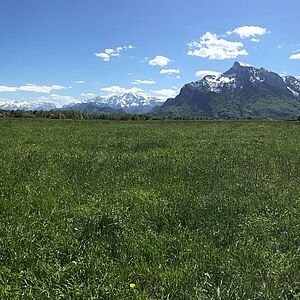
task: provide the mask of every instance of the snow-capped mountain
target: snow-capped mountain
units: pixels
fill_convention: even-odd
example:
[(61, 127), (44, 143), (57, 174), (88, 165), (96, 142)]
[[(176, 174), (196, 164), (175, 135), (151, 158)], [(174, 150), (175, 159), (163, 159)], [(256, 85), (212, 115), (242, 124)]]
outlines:
[(76, 110), (89, 114), (125, 114), (125, 111), (123, 111), (119, 109), (115, 109), (111, 107), (100, 102), (100, 103), (92, 101), (88, 100), (90, 101), (85, 102), (69, 104), (62, 107), (61, 110)]
[(128, 113), (146, 113), (152, 110), (156, 106), (160, 106), (163, 102), (159, 99), (152, 97), (144, 97), (144, 96), (132, 93), (127, 93), (123, 95), (115, 95), (107, 98), (101, 97), (96, 97), (88, 100), (87, 103), (95, 103), (99, 105), (105, 105), (111, 107), (115, 109), (120, 109)]
[(300, 94), (300, 78), (299, 78), (292, 76), (284, 76), (286, 75), (282, 76), (283, 80), (284, 80), (285, 84), (290, 91), (296, 96), (299, 96)]
[(11, 110), (52, 110), (56, 109), (67, 110), (79, 110), (88, 113), (133, 113), (146, 113), (152, 110), (156, 106), (160, 106), (163, 102), (159, 99), (152, 97), (144, 97), (144, 96), (131, 93), (129, 93), (122, 95), (115, 95), (107, 98), (99, 96), (79, 103), (74, 103), (65, 105), (59, 109), (53, 102), (38, 102), (34, 103), (25, 101), (21, 102), (0, 102), (0, 109)]
[(250, 65), (239, 62), (235, 62), (232, 68), (222, 74), (218, 75), (207, 75), (201, 80), (193, 83), (187, 84), (205, 92), (228, 93), (233, 94), (239, 90), (244, 88), (246, 83), (247, 84), (251, 83), (257, 86), (262, 84), (266, 84), (276, 89), (281, 89), (287, 93), (286, 89), (288, 89), (290, 93), (295, 94), (299, 93), (300, 87), (300, 81), (296, 77), (290, 76), (281, 76), (271, 71), (264, 68), (258, 69)]
[(129, 113), (138, 114), (150, 112), (154, 107), (162, 105), (163, 102), (159, 99), (152, 97), (145, 97), (141, 95), (131, 93), (127, 93), (122, 95), (114, 95), (106, 98), (99, 96), (89, 99), (80, 103), (76, 103), (63, 106), (62, 109), (74, 109), (83, 111), (89, 113), (94, 113), (99, 112), (110, 111), (110, 113)]
[(153, 112), (160, 114), (170, 114), (193, 115), (209, 117), (274, 117), (278, 118), (300, 114), (300, 80), (292, 76), (282, 76), (264, 68), (258, 68), (239, 62), (235, 62), (233, 66), (227, 71), (218, 75), (208, 75), (199, 81), (186, 84), (181, 90), (179, 95), (173, 99), (169, 99), (159, 108)]
[(12, 102), (0, 102), (0, 109), (9, 110), (52, 110), (57, 108), (55, 104), (51, 102), (37, 102), (33, 103), (25, 101), (21, 102), (16, 101)]

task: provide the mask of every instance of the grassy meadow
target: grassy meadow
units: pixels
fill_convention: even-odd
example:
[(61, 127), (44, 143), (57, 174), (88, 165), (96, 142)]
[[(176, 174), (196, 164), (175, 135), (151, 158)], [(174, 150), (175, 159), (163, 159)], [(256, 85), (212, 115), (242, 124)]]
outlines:
[(300, 299), (300, 122), (202, 121), (155, 121), (135, 122), (10, 119), (2, 118), (0, 125), (0, 299), (187, 299)]

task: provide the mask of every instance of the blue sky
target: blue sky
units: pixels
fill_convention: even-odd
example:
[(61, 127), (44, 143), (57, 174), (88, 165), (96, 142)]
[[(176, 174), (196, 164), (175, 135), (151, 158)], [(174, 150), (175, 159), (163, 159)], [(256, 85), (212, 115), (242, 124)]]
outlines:
[(276, 72), (300, 76), (300, 0), (227, 0), (204, 1), (196, 0), (112, 0), (108, 1), (92, 0), (53, 0), (49, 1), (33, 0), (0, 0), (0, 101), (50, 101), (60, 105), (66, 103), (88, 99), (93, 95), (106, 95), (131, 91), (166, 98), (176, 94), (185, 83), (197, 80), (208, 71), (224, 72), (237, 60), (259, 67), (263, 66)]

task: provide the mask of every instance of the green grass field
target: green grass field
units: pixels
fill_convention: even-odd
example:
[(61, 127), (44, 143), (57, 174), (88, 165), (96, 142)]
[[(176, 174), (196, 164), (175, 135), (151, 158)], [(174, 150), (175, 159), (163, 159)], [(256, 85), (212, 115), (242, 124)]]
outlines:
[(115, 122), (0, 119), (0, 299), (202, 299), (300, 299), (300, 123), (292, 122), (215, 122), (187, 121)]

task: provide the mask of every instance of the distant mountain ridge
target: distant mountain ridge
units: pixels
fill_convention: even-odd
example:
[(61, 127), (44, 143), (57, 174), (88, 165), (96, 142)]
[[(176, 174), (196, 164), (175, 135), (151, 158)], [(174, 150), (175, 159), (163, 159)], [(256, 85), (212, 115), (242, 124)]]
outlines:
[(169, 99), (165, 102), (157, 98), (130, 93), (105, 97), (98, 96), (79, 103), (72, 103), (59, 108), (54, 103), (48, 102), (40, 102), (34, 103), (25, 101), (21, 102), (3, 103), (0, 102), (0, 109), (13, 110), (79, 110), (88, 114), (106, 113), (111, 114), (143, 114), (150, 113), (154, 115), (165, 116), (175, 116), (219, 118), (246, 118), (250, 117), (265, 118), (277, 118), (277, 119), (300, 115), (300, 79), (294, 76), (280, 75), (264, 68), (258, 68), (239, 62), (235, 62), (231, 68), (222, 74), (216, 75), (206, 75), (200, 80), (184, 85), (177, 96)]
[(116, 110), (121, 110), (127, 113), (134, 113), (138, 114), (150, 112), (154, 107), (162, 105), (163, 102), (159, 99), (154, 97), (147, 97), (140, 95), (132, 93), (126, 93), (122, 95), (114, 95), (107, 98), (99, 96), (88, 100), (84, 103), (88, 104), (93, 103), (100, 106), (105, 106), (110, 107)]
[(10, 102), (0, 104), (0, 109), (13, 110), (53, 110), (57, 109), (64, 110), (78, 110), (90, 114), (100, 113), (121, 114), (129, 113), (132, 114), (141, 114), (150, 112), (153, 108), (162, 105), (163, 102), (159, 99), (154, 97), (147, 97), (140, 95), (132, 93), (126, 93), (122, 95), (115, 95), (107, 98), (99, 96), (92, 98), (82, 102), (68, 104), (58, 108), (54, 103), (50, 102), (42, 102), (34, 103), (25, 101), (23, 102)]
[(125, 114), (125, 111), (124, 111), (120, 109), (115, 109), (109, 106), (92, 102), (83, 102), (79, 103), (76, 103), (68, 105), (62, 106), (64, 107), (59, 108), (59, 110), (76, 110), (89, 114)]
[(1, 101), (0, 104), (0, 109), (7, 110), (50, 110), (57, 109), (56, 105), (54, 103), (50, 102), (35, 102), (35, 103), (24, 101), (20, 102), (16, 101), (12, 102), (5, 102), (1, 104)]
[(300, 114), (300, 80), (293, 76), (282, 76), (264, 68), (258, 68), (239, 62), (235, 62), (233, 66), (227, 71), (219, 75), (207, 75), (201, 80), (184, 85), (178, 96), (167, 100), (162, 106), (153, 110), (152, 113), (160, 115), (170, 115), (199, 116), (215, 118), (230, 118), (259, 117), (282, 118)]

